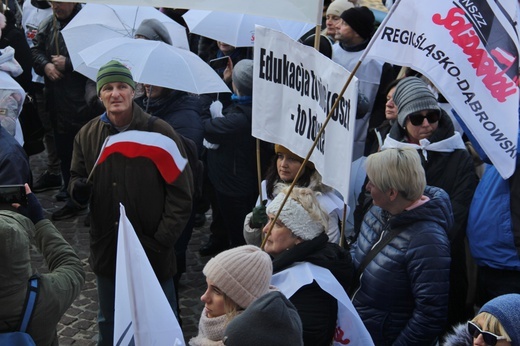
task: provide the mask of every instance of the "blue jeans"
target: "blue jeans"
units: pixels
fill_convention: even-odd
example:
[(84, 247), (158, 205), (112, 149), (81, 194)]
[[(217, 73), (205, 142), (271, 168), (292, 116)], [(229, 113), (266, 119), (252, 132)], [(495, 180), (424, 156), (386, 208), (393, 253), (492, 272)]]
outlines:
[[(98, 326), (99, 330), (98, 341), (99, 346), (113, 346), (114, 328), (114, 316), (115, 294), (115, 278), (96, 276), (99, 308), (98, 313)], [(177, 319), (179, 320), (176, 296), (175, 291), (175, 287), (173, 282), (173, 278), (160, 282), (160, 284)]]

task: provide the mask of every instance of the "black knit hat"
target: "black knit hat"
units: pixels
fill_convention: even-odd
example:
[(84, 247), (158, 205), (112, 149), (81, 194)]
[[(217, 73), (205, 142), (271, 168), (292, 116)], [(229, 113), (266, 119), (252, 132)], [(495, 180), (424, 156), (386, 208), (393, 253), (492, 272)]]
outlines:
[(341, 14), (341, 18), (355, 31), (363, 38), (366, 39), (370, 38), (374, 31), (375, 27), (374, 28), (375, 17), (371, 10), (365, 6), (357, 7), (351, 8), (345, 11)]

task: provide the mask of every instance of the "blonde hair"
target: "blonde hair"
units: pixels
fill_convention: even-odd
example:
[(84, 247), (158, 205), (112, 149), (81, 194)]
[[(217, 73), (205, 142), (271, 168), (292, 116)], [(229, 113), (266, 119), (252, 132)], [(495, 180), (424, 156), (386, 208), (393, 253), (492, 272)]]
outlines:
[(473, 318), (472, 322), (477, 323), (482, 330), (488, 331), (492, 333), (497, 335), (506, 337), (508, 342), (512, 341), (511, 339), (498, 319), (493, 315), (487, 312), (481, 312)]
[(386, 192), (391, 189), (397, 190), (404, 199), (411, 201), (416, 201), (423, 195), (426, 184), (426, 179), (424, 169), (422, 166), (420, 157), (416, 150), (411, 148), (392, 148), (370, 155), (367, 159), (365, 164), (367, 175), (371, 182), (381, 191)]
[(224, 293), (222, 291), (222, 294), (224, 298), (224, 308), (226, 317), (228, 322), (238, 315), (241, 310), (242, 310), (237, 303), (236, 303), (229, 297)]

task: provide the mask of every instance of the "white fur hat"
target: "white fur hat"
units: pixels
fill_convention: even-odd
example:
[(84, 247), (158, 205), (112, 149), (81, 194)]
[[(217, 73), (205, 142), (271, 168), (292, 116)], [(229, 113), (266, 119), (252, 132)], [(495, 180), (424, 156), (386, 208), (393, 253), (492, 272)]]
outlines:
[[(284, 205), (279, 217), (280, 221), (298, 237), (304, 240), (311, 240), (323, 233), (327, 227), (328, 222), (327, 215), (320, 207), (312, 190), (308, 188), (302, 188), (294, 187), (290, 196)], [(278, 194), (268, 206), (266, 210), (268, 214), (276, 215), (286, 195), (286, 189)], [(315, 211), (311, 210), (313, 203), (315, 207)], [(304, 199), (306, 203), (301, 203)]]

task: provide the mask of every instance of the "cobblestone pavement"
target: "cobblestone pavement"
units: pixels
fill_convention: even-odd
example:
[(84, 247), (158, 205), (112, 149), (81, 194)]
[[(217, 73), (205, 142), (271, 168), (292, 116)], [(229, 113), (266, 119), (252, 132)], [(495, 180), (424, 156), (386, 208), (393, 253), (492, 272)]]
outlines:
[[(85, 214), (73, 218), (54, 222), (54, 224), (66, 239), (74, 248), (84, 264), (86, 273), (86, 281), (80, 295), (64, 315), (58, 326), (59, 341), (61, 345), (89, 346), (97, 344), (98, 331), (96, 322), (97, 310), (97, 295), (95, 277), (88, 264), (89, 244), (89, 228), (84, 226)], [(178, 289), (179, 293), (181, 312), (181, 318), (183, 322), (183, 332), (186, 341), (197, 334), (199, 317), (203, 307), (200, 297), (205, 290), (206, 281), (202, 273), (202, 269), (209, 257), (200, 258), (198, 251), (199, 247), (207, 241), (209, 233), (208, 228), (210, 221), (209, 216), (205, 226), (200, 228), (195, 228), (190, 242), (187, 254), (187, 272), (182, 275)], [(46, 213), (46, 217), (50, 219), (52, 213), (63, 206), (65, 202), (57, 202), (53, 196), (59, 191), (55, 190), (36, 194)], [(44, 153), (30, 157), (30, 161), (35, 180), (44, 170)], [(32, 251), (33, 266), (41, 272), (46, 272), (42, 257), (38, 252)]]

